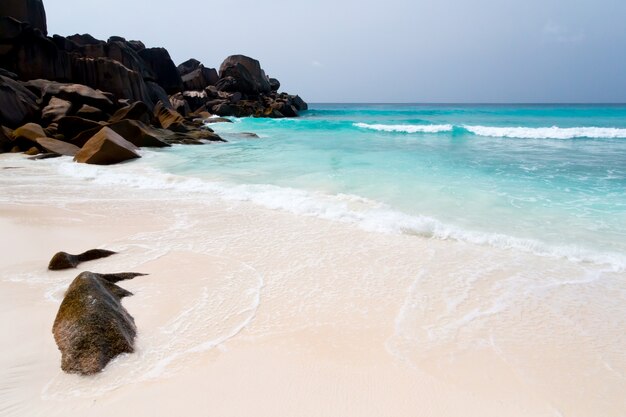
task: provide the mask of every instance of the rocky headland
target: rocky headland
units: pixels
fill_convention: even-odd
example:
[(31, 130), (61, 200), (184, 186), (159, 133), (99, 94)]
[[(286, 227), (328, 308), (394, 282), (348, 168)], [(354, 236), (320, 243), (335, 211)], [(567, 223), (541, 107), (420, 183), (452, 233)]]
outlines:
[[(139, 147), (168, 147), (174, 144), (202, 145), (211, 142), (225, 142), (208, 126), (213, 123), (231, 122), (223, 116), (248, 117), (296, 117), (308, 106), (299, 96), (279, 93), (280, 81), (267, 76), (257, 60), (241, 55), (228, 56), (216, 71), (193, 59), (176, 66), (165, 48), (148, 48), (141, 42), (114, 36), (105, 41), (96, 39), (90, 35), (48, 36), (45, 10), (42, 0), (3, 0), (0, 4), (0, 152), (23, 152), (37, 159), (71, 155), (76, 162), (103, 165), (114, 164), (140, 157)], [(62, 369), (67, 372), (88, 375), (99, 372), (117, 355), (133, 352), (136, 329), (133, 318), (121, 304), (121, 299), (132, 294), (118, 286), (116, 282), (142, 275), (137, 273), (99, 274), (82, 271), (68, 288), (53, 326), (54, 337), (62, 354)], [(59, 251), (51, 260), (48, 269), (57, 271), (77, 267), (80, 263), (110, 256), (115, 252), (94, 249), (77, 255)], [(259, 137), (252, 133), (245, 133), (246, 137)]]
[(112, 35), (107, 41), (97, 39), (87, 34), (63, 37), (58, 35), (48, 36), (44, 5), (41, 0), (4, 0), (0, 5), (0, 152), (24, 152), (37, 158), (65, 155), (74, 156), (77, 163), (111, 164), (139, 157), (137, 149), (141, 147), (164, 147), (173, 144), (200, 144), (224, 141), (207, 126), (210, 122), (227, 121), (216, 116), (255, 117), (296, 117), (308, 106), (299, 96), (279, 92), (280, 82), (267, 76), (257, 60), (241, 55), (228, 56), (216, 71), (193, 59), (176, 66), (165, 48), (147, 48), (143, 42)]

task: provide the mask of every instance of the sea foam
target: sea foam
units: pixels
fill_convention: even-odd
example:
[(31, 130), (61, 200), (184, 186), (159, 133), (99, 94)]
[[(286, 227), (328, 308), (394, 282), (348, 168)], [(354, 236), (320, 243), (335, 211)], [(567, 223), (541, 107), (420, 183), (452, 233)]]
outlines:
[(564, 258), (572, 261), (608, 265), (615, 270), (623, 270), (626, 266), (626, 257), (617, 253), (598, 252), (584, 247), (571, 245), (567, 246), (550, 244), (534, 239), (524, 238), (498, 233), (470, 230), (428, 216), (408, 214), (394, 209), (383, 203), (348, 194), (334, 195), (266, 184), (231, 184), (166, 173), (151, 167), (135, 165), (131, 166), (103, 167), (84, 165), (67, 162), (58, 165), (60, 173), (106, 186), (121, 185), (131, 188), (168, 191), (164, 198), (187, 199), (195, 201), (209, 201), (217, 197), (226, 201), (249, 202), (269, 209), (356, 225), (363, 230), (391, 234), (402, 234), (444, 240), (453, 240), (502, 249), (517, 250), (542, 256)]
[(586, 138), (626, 138), (626, 129), (616, 128), (588, 127), (578, 127), (564, 128), (555, 126), (534, 128), (526, 127), (499, 127), (464, 125), (463, 128), (469, 132), (478, 136), (509, 138), (534, 139), (563, 139)]

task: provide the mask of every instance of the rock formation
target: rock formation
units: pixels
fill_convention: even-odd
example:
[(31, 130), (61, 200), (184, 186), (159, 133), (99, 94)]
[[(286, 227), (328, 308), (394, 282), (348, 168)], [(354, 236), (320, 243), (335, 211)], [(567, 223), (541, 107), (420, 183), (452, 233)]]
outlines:
[(138, 148), (108, 127), (104, 127), (87, 141), (77, 153), (74, 158), (75, 162), (102, 165), (111, 165), (131, 159), (139, 158), (141, 156), (137, 153)]
[(44, 6), (42, 0), (3, 0), (0, 4), (0, 16), (10, 16), (19, 21), (29, 23), (34, 28), (38, 29), (43, 35), (47, 35), (47, 24)]
[[(59, 152), (66, 155), (75, 153), (74, 145), (81, 148), (91, 141), (90, 148), (76, 152), (76, 160), (91, 163), (105, 160), (111, 163), (138, 156), (133, 148), (122, 144), (118, 136), (133, 146), (166, 146), (172, 143), (198, 144), (223, 140), (206, 126), (206, 118), (213, 116), (295, 117), (308, 106), (297, 96), (277, 92), (281, 82), (267, 76), (257, 60), (241, 55), (230, 56), (219, 66), (219, 72), (192, 58), (176, 67), (165, 48), (148, 48), (140, 41), (129, 41), (117, 35), (104, 41), (87, 34), (67, 36), (47, 36), (44, 6), (41, 0), (4, 0), (0, 6), (0, 152), (19, 151), (35, 154), (43, 152)], [(17, 136), (10, 130), (35, 122), (44, 130), (33, 137)], [(97, 148), (91, 138), (108, 125), (106, 141), (99, 137)], [(118, 123), (123, 120), (135, 120), (140, 123)], [(56, 141), (66, 142), (73, 146), (62, 146)], [(103, 159), (95, 156), (109, 155)]]

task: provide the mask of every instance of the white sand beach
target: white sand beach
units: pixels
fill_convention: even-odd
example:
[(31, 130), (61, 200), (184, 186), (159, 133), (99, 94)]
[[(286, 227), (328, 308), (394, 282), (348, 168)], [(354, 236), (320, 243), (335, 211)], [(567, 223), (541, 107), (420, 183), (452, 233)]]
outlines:
[[(626, 272), (605, 266), (453, 241), (364, 231), (355, 225), (294, 214), (194, 191), (144, 189), (65, 174), (57, 161), (29, 161), (20, 155), (0, 155), (0, 331), (4, 353), (0, 357), (0, 416), (98, 416), (121, 415), (254, 417), (284, 416), (399, 417), (408, 416), (520, 416), (617, 417), (626, 415)], [(94, 378), (63, 374), (51, 327), (66, 288), (81, 270), (97, 272), (141, 272), (150, 274), (119, 284), (135, 294), (122, 302), (137, 324), (136, 352), (116, 359)], [(52, 272), (45, 268), (56, 251), (77, 253), (96, 247), (120, 252), (108, 258), (82, 264), (75, 270)], [(116, 172), (125, 172), (131, 165), (121, 165)]]

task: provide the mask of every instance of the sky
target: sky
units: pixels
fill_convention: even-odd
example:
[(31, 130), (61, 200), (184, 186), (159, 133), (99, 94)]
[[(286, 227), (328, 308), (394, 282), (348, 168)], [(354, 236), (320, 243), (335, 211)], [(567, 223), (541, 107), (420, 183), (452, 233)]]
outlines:
[(267, 74), (281, 80), (281, 90), (299, 94), (308, 102), (455, 103), (626, 102), (626, 0), (307, 0), (239, 0), (235, 2), (196, 0), (118, 0), (96, 1), (74, 0), (45, 0), (49, 34), (89, 33), (102, 40), (114, 35), (141, 40), (149, 47), (167, 47), (176, 65), (192, 57), (216, 69), (228, 55), (243, 54), (258, 59)]

